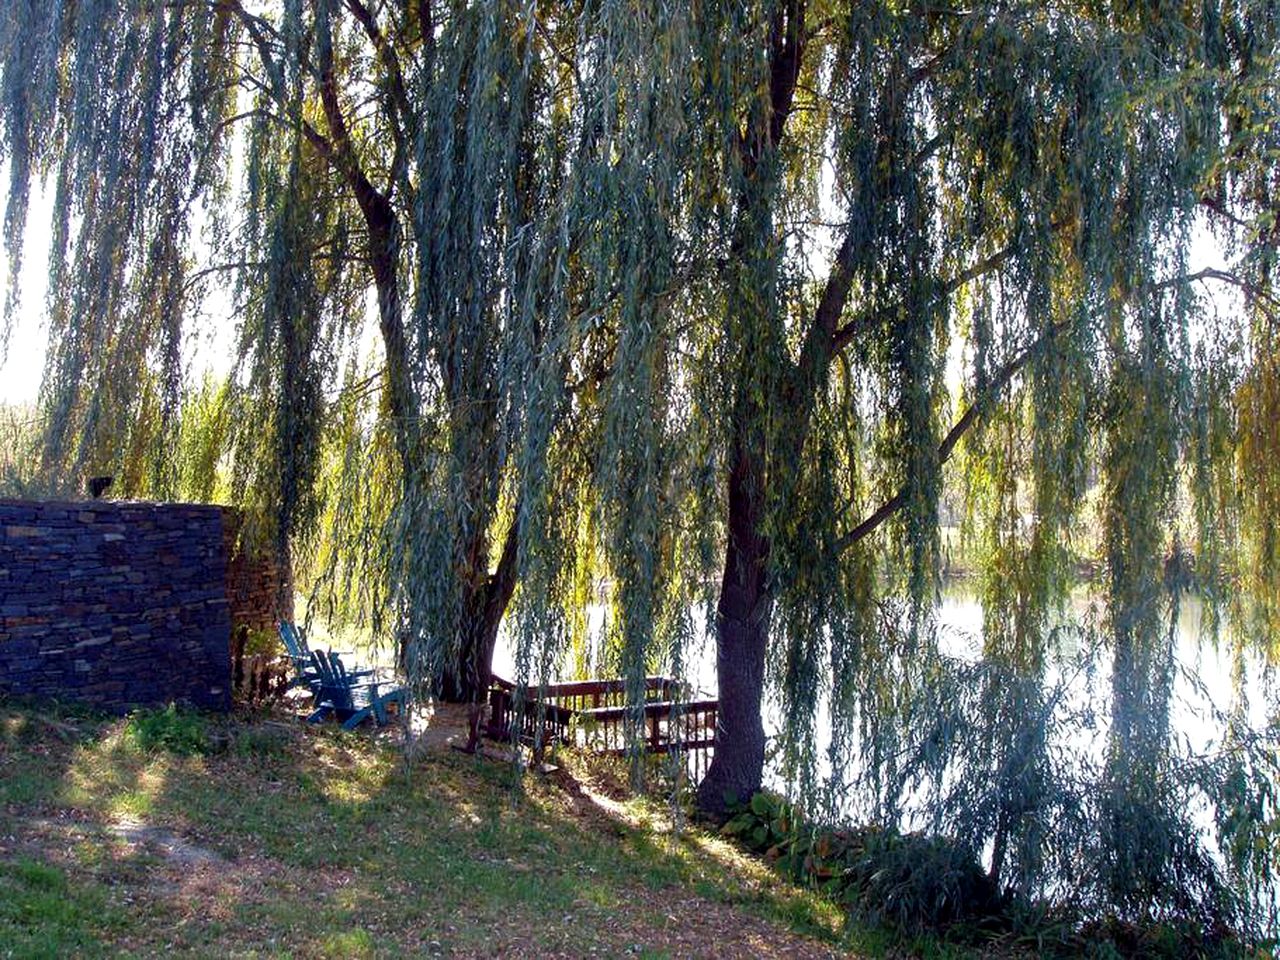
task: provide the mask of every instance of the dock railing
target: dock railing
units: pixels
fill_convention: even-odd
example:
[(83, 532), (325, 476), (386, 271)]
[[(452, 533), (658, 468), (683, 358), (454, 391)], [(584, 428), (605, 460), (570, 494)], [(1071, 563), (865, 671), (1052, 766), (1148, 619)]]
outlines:
[(490, 693), (490, 715), (485, 733), (492, 739), (510, 743), (517, 728), (520, 741), (539, 750), (558, 744), (571, 745), (600, 753), (622, 755), (628, 751), (628, 723), (639, 723), (637, 743), (648, 753), (668, 754), (676, 750), (685, 755), (689, 776), (699, 779), (705, 772), (714, 745), (718, 700), (702, 698), (683, 698), (684, 685), (669, 676), (646, 677), (643, 712), (626, 704), (626, 682), (619, 678), (563, 682), (528, 688), (522, 700), (521, 716), (516, 723), (516, 686), (509, 681), (495, 677)]

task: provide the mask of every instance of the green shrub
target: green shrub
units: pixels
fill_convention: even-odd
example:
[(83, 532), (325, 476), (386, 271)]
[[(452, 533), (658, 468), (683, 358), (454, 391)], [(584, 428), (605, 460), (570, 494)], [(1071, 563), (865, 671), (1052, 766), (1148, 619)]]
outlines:
[(975, 854), (960, 844), (943, 837), (901, 833), (870, 826), (857, 828), (817, 828), (805, 823), (793, 806), (777, 795), (762, 792), (736, 807), (720, 832), (764, 857), (781, 873), (798, 882), (814, 886), (846, 906), (850, 912), (873, 923), (884, 923), (910, 933), (938, 929), (951, 924), (986, 920), (1003, 914), (1006, 906), (995, 885), (982, 868)]
[(764, 855), (775, 847), (792, 842), (797, 838), (799, 824), (793, 807), (779, 796), (762, 791), (752, 796), (748, 802), (731, 807), (732, 816), (722, 827), (721, 834), (735, 839), (753, 851)]
[(894, 830), (865, 830), (860, 833), (860, 845), (849, 844), (844, 855), (847, 865), (842, 876), (842, 898), (854, 913), (874, 922), (886, 922), (904, 931), (939, 930), (952, 924), (982, 921), (1002, 915), (1005, 905), (995, 885), (971, 850), (949, 838), (919, 834), (901, 834)]
[(1262, 944), (1255, 950), (1250, 950), (1225, 928), (1203, 926), (1184, 920), (1136, 924), (1110, 916), (1083, 924), (1063, 946), (1060, 955), (1081, 956), (1095, 960), (1182, 960), (1189, 957), (1206, 960), (1244, 960), (1274, 955), (1274, 944)]
[(163, 751), (183, 756), (209, 753), (211, 747), (205, 720), (199, 713), (187, 710), (180, 710), (171, 702), (164, 710), (138, 710), (130, 714), (125, 725), (125, 737), (140, 749), (149, 752)]
[(870, 826), (839, 828), (818, 827), (805, 823), (794, 806), (776, 794), (760, 792), (745, 803), (730, 804), (731, 816), (720, 832), (768, 861), (778, 872), (799, 883), (812, 886), (845, 906), (851, 916), (893, 932), (893, 937), (941, 934), (947, 939), (970, 940), (975, 933), (1012, 935), (1050, 956), (1085, 956), (1108, 960), (1176, 960), (1190, 956), (1234, 960), (1266, 954), (1249, 952), (1226, 926), (1178, 922), (1135, 924), (1109, 918), (1087, 922), (1074, 915), (1042, 915), (1033, 905), (1003, 896), (970, 848), (949, 838)]

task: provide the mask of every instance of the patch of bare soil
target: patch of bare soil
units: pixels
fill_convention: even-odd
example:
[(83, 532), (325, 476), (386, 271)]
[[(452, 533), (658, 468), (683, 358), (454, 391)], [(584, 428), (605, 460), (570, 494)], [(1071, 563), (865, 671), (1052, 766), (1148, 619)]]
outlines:
[(221, 863), (224, 859), (213, 850), (198, 845), (162, 828), (127, 820), (106, 825), (107, 833), (128, 844), (146, 849), (156, 853), (166, 862), (179, 866), (192, 867), (208, 863)]
[[(470, 726), (470, 706), (465, 704), (441, 704), (432, 705), (427, 716), (415, 716), (411, 721), (408, 751), (411, 760), (432, 752), (447, 750), (463, 750), (468, 743)], [(479, 744), (479, 754), (488, 759), (510, 763), (512, 757), (509, 748), (482, 737)]]
[[(129, 820), (104, 824), (82, 816), (62, 814), (55, 818), (26, 818), (0, 837), (0, 858), (17, 853), (55, 865), (73, 874), (84, 874), (119, 890), (125, 905), (161, 901), (168, 907), (167, 916), (177, 921), (176, 934), (187, 924), (203, 924), (210, 920), (237, 921), (237, 909), (246, 904), (267, 904), (296, 890), (296, 875), (273, 858), (251, 855), (231, 859), (164, 828)], [(350, 884), (354, 879), (350, 872), (329, 868), (308, 873), (308, 887), (317, 897)], [(127, 937), (114, 945), (124, 950), (145, 945), (143, 940), (132, 944)], [(239, 938), (252, 941), (253, 931), (239, 930)]]

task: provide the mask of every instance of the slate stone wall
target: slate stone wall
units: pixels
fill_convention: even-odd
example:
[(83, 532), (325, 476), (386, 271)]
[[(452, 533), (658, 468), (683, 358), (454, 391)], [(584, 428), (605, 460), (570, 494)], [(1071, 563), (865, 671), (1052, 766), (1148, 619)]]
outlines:
[(241, 542), (239, 536), (242, 520), (241, 514), (232, 508), (223, 508), (223, 547), (227, 562), (226, 580), (232, 630), (245, 626), (253, 630), (275, 634), (277, 620), (293, 621), (294, 617), (292, 577), (288, 563), (279, 560), (275, 551), (269, 547)]
[(222, 509), (210, 506), (124, 502), (31, 502), (0, 499), (0, 693), (74, 701), (113, 711), (174, 701), (209, 709), (230, 708), (230, 613)]

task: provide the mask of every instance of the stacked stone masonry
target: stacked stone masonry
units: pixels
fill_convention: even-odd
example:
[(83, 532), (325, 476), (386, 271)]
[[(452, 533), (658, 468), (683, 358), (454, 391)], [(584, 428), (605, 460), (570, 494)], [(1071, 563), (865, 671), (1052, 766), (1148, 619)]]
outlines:
[[(230, 708), (231, 574), (246, 578), (263, 570), (253, 559), (230, 565), (222, 507), (128, 502), (31, 502), (0, 499), (0, 694), (43, 697), (115, 711), (176, 702), (208, 709)], [(239, 588), (237, 615), (270, 625), (280, 592), (278, 580), (265, 588)]]
[(247, 543), (240, 535), (243, 526), (241, 513), (229, 508), (223, 508), (223, 547), (227, 563), (226, 579), (232, 629), (245, 626), (252, 630), (274, 634), (276, 622), (281, 619), (293, 621), (293, 601), (292, 580), (288, 564), (279, 560), (275, 551), (266, 546)]

